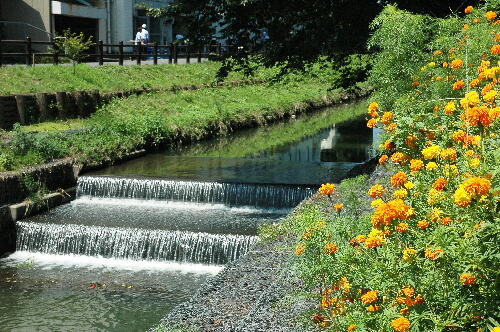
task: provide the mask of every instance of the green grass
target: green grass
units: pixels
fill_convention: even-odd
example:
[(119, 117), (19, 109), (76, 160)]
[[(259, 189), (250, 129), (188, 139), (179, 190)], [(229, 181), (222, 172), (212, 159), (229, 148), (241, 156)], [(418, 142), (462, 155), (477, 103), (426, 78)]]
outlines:
[[(97, 89), (101, 91), (114, 91), (143, 88), (158, 88), (165, 89), (173, 86), (186, 85), (199, 85), (213, 82), (221, 63), (215, 62), (205, 62), (185, 65), (164, 64), (155, 66), (111, 66), (91, 67), (85, 64), (78, 65), (74, 76), (72, 66), (42, 66), (28, 67), (20, 66), (0, 67), (0, 82), (9, 82), (0, 86), (0, 95), (62, 91), (88, 90)], [(241, 74), (233, 73), (226, 79), (232, 80), (244, 78)]]

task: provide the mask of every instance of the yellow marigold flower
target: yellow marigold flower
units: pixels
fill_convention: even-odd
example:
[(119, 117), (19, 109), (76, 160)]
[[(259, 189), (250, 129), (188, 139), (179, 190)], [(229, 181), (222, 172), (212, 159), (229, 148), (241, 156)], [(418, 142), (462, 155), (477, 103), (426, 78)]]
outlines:
[(403, 294), (408, 297), (413, 297), (415, 292), (413, 288), (409, 286), (405, 286), (407, 287), (403, 287), (402, 290)]
[(483, 100), (486, 102), (491, 103), (495, 100), (497, 95), (497, 91), (495, 90), (490, 90), (483, 96)]
[(357, 326), (356, 324), (352, 324), (348, 326), (347, 331), (350, 332), (355, 331), (357, 327)]
[(492, 46), (490, 51), (491, 51), (492, 56), (493, 55), (499, 55), (500, 53), (500, 44), (495, 44), (497, 45)]
[(334, 184), (326, 183), (327, 184), (322, 184), (320, 188), (319, 187), (319, 192), (324, 195), (330, 195), (336, 190), (336, 186)]
[(374, 248), (378, 246), (382, 245), (386, 242), (385, 241), (384, 235), (382, 231), (376, 229), (372, 229), (372, 230), (365, 240), (364, 243), (367, 248)]
[(336, 244), (332, 242), (327, 242), (323, 248), (324, 253), (328, 254), (329, 255), (333, 255), (338, 249), (338, 248)]
[(406, 223), (402, 223), (404, 222), (400, 223), (396, 226), (396, 232), (401, 233), (403, 233), (407, 231), (409, 227), (410, 226)]
[(464, 13), (467, 14), (471, 13), (473, 10), (473, 6), (469, 6), (471, 5), (467, 6), (464, 10)]
[(476, 19), (475, 17), (472, 21), (473, 24), (478, 24), (481, 20), (481, 19), (477, 17)]
[(475, 152), (472, 150), (467, 150), (465, 153), (467, 157), (470, 157), (474, 156)]
[(489, 191), (491, 187), (491, 183), (489, 179), (480, 177), (474, 177), (465, 181), (462, 185), (464, 189), (468, 194), (473, 196), (475, 195), (479, 196), (488, 195)]
[(465, 109), (469, 107), (473, 107), (479, 104), (480, 100), (479, 95), (477, 91), (471, 91), (467, 93), (466, 93), (464, 98), (460, 100), (460, 105)]
[(458, 90), (462, 89), (465, 85), (464, 81), (460, 80), (458, 81), (457, 81), (452, 85), (452, 89), (454, 90)]
[(391, 184), (395, 187), (401, 186), (408, 181), (406, 173), (402, 172), (399, 172), (397, 173), (391, 177)]
[(424, 167), (424, 164), (422, 160), (418, 159), (413, 159), (411, 160), (410, 161), (410, 170), (414, 172), (418, 171)]
[(429, 162), (426, 166), (426, 170), (430, 170), (429, 171), (433, 170), (439, 166), (434, 162)]
[(379, 159), (379, 164), (381, 165), (385, 164), (388, 159), (388, 156), (385, 154), (383, 154)]
[(474, 79), (472, 80), (471, 80), (470, 84), (469, 84), (471, 88), (477, 88), (475, 87), (479, 86), (480, 81), (478, 80), (480, 79)]
[(366, 239), (366, 236), (362, 234), (361, 234), (357, 236), (356, 235), (356, 240), (360, 243), (364, 243)]
[(442, 67), (444, 68), (448, 68), (449, 65), (448, 62), (447, 63), (446, 61), (442, 63)]
[(408, 193), (406, 189), (402, 188), (397, 190), (393, 193), (393, 197), (401, 199), (407, 197), (408, 195)]
[(462, 273), (460, 276), (460, 282), (464, 285), (471, 285), (475, 283), (476, 281), (476, 277), (473, 275), (469, 273)]
[(479, 167), (480, 163), (480, 159), (478, 158), (474, 158), (469, 161), (469, 163), (470, 167), (474, 169), (475, 168)]
[(303, 254), (306, 248), (306, 246), (305, 245), (301, 243), (302, 244), (298, 244), (295, 249), (295, 255), (300, 256)]
[(404, 153), (400, 152), (395, 152), (397, 153), (392, 154), (391, 159), (394, 163), (404, 163), (407, 157)]
[(400, 318), (397, 318), (392, 321), (392, 325), (393, 329), (397, 332), (404, 332), (409, 330), (410, 326), (410, 322), (407, 318), (403, 317), (398, 317)]
[(392, 112), (385, 112), (382, 117), (381, 120), (381, 122), (387, 125), (389, 123), (394, 119), (394, 116)]
[(369, 305), (367, 309), (368, 312), (377, 312), (379, 310), (379, 306), (377, 305)]
[(489, 20), (494, 20), (497, 16), (497, 14), (496, 13), (492, 11), (488, 11), (485, 15), (485, 17)]
[(368, 120), (367, 125), (368, 128), (374, 128), (378, 122), (378, 118), (372, 118)]
[(430, 225), (430, 223), (429, 222), (425, 220), (422, 220), (417, 223), (417, 227), (422, 230), (423, 230), (427, 229)]
[(436, 158), (440, 155), (441, 149), (439, 146), (435, 145), (432, 145), (428, 147), (423, 149), (422, 151), (422, 155), (423, 155), (425, 159), (432, 159)]
[(432, 248), (427, 248), (425, 251), (425, 257), (431, 260), (435, 260), (444, 252), (442, 249)]
[(431, 63), (430, 61), (427, 65), (427, 66), (433, 68), (431, 67), (435, 67), (436, 64), (433, 60)]
[(384, 129), (387, 131), (393, 131), (397, 127), (396, 123), (391, 123), (387, 125)]
[(417, 252), (415, 249), (407, 247), (403, 251), (403, 259), (407, 262), (409, 262), (416, 256)]
[(436, 56), (443, 54), (443, 51), (441, 50), (437, 50), (433, 52), (433, 55)]
[(371, 102), (368, 107), (367, 113), (372, 117), (377, 117), (378, 115), (377, 110), (378, 112), (379, 106), (377, 102)]
[(334, 205), (334, 209), (338, 211), (342, 210), (344, 208), (344, 204), (339, 203)]
[(368, 195), (373, 198), (375, 198), (379, 197), (385, 192), (385, 188), (381, 185), (379, 184), (377, 184), (373, 186), (368, 190)]
[(481, 141), (481, 137), (478, 135), (475, 135), (471, 136), (467, 136), (464, 143), (474, 145), (479, 145)]
[(409, 181), (405, 183), (404, 186), (406, 189), (410, 190), (414, 188), (414, 186), (413, 182)]
[(457, 58), (458, 59), (454, 59), (451, 63), (451, 67), (456, 70), (457, 69), (461, 68), (463, 65), (463, 61), (461, 59)]
[(453, 113), (456, 109), (456, 105), (454, 101), (449, 101), (444, 108), (445, 114), (449, 115)]
[(435, 221), (439, 220), (441, 216), (444, 212), (440, 209), (438, 208), (433, 208), (431, 211), (430, 215), (430, 219), (431, 221)]
[(379, 198), (380, 199), (377, 199), (371, 202), (371, 207), (375, 208), (380, 205), (384, 203), (384, 201), (383, 200)]
[(371, 304), (377, 301), (378, 299), (378, 291), (376, 290), (371, 290), (362, 295), (361, 298), (362, 303), (367, 304)]

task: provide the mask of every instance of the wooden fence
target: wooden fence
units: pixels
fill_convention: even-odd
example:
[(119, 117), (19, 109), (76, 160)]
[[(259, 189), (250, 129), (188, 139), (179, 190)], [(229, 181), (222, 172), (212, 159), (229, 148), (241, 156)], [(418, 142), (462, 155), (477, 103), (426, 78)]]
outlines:
[[(183, 45), (171, 43), (168, 45), (163, 45), (156, 43), (150, 43), (146, 45), (138, 45), (126, 43), (121, 41), (117, 44), (108, 44), (100, 40), (92, 45), (90, 50), (96, 53), (85, 53), (86, 59), (82, 62), (97, 62), (100, 66), (107, 62), (118, 62), (119, 65), (123, 65), (125, 58), (135, 59), (136, 64), (139, 66), (145, 57), (151, 57), (155, 65), (158, 64), (158, 59), (168, 59), (168, 63), (177, 63), (179, 58), (186, 58), (186, 63), (190, 63), (192, 59), (200, 63), (203, 58), (220, 58), (234, 52), (235, 47), (229, 45), (217, 44), (210, 44), (197, 47), (197, 46), (186, 44)], [(65, 57), (63, 50), (58, 49), (54, 40), (48, 41), (34, 41), (29, 36), (24, 40), (0, 40), (0, 66), (5, 64), (4, 59), (18, 58), (23, 60), (14, 63), (24, 62), (27, 66), (35, 65), (37, 57), (45, 57), (50, 59), (53, 64), (60, 64), (60, 58)], [(23, 52), (4, 52), (6, 45), (13, 45), (11, 48), (15, 47), (22, 48)], [(34, 49), (41, 46), (51, 51), (49, 52), (38, 52)], [(124, 52), (126, 48), (134, 50), (132, 52)]]

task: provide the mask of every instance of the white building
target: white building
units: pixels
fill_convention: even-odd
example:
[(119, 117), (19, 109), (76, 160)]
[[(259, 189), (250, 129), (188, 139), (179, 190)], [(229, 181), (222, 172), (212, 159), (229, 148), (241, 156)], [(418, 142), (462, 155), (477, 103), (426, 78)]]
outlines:
[(82, 32), (93, 37), (94, 41), (101, 40), (105, 43), (116, 44), (120, 41), (128, 42), (134, 39), (136, 28), (145, 23), (150, 33), (150, 41), (162, 44), (170, 43), (172, 39), (172, 20), (163, 18), (159, 19), (147, 17), (144, 10), (136, 8), (136, 4), (143, 3), (156, 8), (163, 7), (172, 0), (33, 0), (0, 0), (0, 39), (23, 39), (29, 36), (34, 40), (46, 40), (61, 33), (68, 28), (75, 32)]

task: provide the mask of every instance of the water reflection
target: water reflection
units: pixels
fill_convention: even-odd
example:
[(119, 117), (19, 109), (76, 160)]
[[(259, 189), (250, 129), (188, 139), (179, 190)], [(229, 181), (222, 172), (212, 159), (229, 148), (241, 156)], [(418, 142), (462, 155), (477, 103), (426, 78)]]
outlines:
[[(220, 182), (316, 185), (326, 182), (337, 182), (356, 164), (368, 160), (371, 154), (375, 133), (367, 127), (364, 118), (365, 102), (327, 109), (322, 112), (305, 116), (272, 126), (244, 131), (234, 134), (186, 146), (178, 146), (164, 152), (152, 154), (111, 167), (90, 173), (94, 175), (117, 175), (159, 177), (178, 180), (191, 180)], [(351, 121), (353, 115), (360, 117)]]

